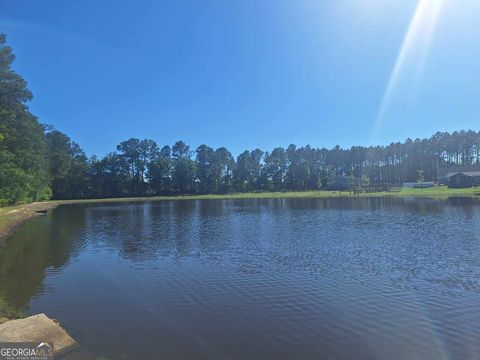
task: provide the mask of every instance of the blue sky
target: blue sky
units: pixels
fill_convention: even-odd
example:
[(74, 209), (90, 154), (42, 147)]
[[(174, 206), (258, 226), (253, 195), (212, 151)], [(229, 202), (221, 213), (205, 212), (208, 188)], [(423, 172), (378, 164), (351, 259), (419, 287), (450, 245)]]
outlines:
[[(245, 149), (260, 148), (266, 150), (292, 143), (320, 147), (385, 144), (407, 138), (426, 137), (436, 132), (463, 129), (480, 130), (480, 2), (476, 0), (294, 0), (262, 0), (130, 1), (0, 0), (0, 31), (6, 33), (17, 57), (15, 69), (25, 77), (35, 97), (29, 106), (42, 122), (54, 125), (81, 145), (89, 155), (102, 155), (115, 149), (116, 144), (130, 137), (151, 138), (163, 145), (182, 139), (194, 148), (203, 143), (213, 147), (226, 146), (236, 155)], [(435, 8), (435, 1), (443, 1), (442, 8)]]

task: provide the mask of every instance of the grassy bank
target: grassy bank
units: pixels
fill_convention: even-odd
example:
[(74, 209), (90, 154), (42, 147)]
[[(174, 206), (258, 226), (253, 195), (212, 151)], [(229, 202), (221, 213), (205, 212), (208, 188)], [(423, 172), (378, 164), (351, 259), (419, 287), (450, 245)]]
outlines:
[[(380, 193), (368, 194), (367, 196), (404, 196), (425, 197), (436, 198), (459, 197), (480, 197), (480, 189), (471, 188), (459, 189), (453, 189), (446, 186), (440, 186), (436, 187), (422, 189), (408, 188), (402, 188), (397, 191), (381, 192)], [(360, 196), (366, 196), (365, 193)]]
[(25, 317), (26, 315), (24, 312), (16, 309), (11, 306), (6, 302), (0, 298), (0, 324), (1, 324), (7, 321), (11, 320)]
[[(141, 197), (125, 198), (93, 199), (62, 201), (58, 203), (83, 203), (141, 201), (183, 200), (234, 199), (294, 198), (321, 198), (344, 197), (366, 197), (399, 196), (429, 197), (436, 198), (442, 198), (454, 196), (473, 197), (480, 197), (480, 189), (471, 188), (463, 189), (451, 189), (446, 186), (435, 187), (422, 189), (408, 188), (403, 188), (396, 190), (372, 193), (365, 194), (365, 193), (355, 195), (349, 191), (312, 191), (290, 192), (265, 192), (243, 193), (236, 193), (216, 195), (192, 195), (170, 196)], [(54, 203), (53, 200), (48, 203)]]

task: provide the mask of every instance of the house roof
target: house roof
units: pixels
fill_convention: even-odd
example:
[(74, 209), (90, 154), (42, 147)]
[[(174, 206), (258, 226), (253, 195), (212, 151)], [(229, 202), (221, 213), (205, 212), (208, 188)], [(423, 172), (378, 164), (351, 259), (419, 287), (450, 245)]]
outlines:
[[(478, 165), (463, 165), (451, 167), (444, 168), (440, 168), (438, 173), (440, 178), (444, 177), (448, 177), (458, 173), (460, 172), (465, 173), (476, 172), (480, 172), (480, 165), (476, 164)], [(474, 176), (478, 176), (476, 175), (471, 175)]]
[(458, 174), (462, 174), (468, 176), (475, 177), (480, 176), (480, 171), (460, 171), (456, 172), (451, 172), (447, 173), (445, 177), (450, 178), (450, 177)]

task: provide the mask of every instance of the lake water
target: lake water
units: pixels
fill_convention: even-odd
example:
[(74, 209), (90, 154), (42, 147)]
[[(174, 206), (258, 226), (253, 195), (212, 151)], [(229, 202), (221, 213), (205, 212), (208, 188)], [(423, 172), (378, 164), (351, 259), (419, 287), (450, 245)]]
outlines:
[(63, 206), (24, 225), (0, 251), (0, 296), (18, 307), (24, 307), (32, 314), (41, 312), (58, 319), (71, 335), (94, 354), (116, 359), (474, 359), (480, 358), (480, 202), (472, 199), (341, 198), (335, 199), (283, 199), (174, 201)]

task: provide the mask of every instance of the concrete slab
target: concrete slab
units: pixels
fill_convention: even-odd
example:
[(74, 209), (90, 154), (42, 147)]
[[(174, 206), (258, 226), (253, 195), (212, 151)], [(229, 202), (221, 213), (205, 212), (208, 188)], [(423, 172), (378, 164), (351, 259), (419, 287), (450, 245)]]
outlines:
[(71, 337), (67, 333), (57, 322), (49, 318), (44, 314), (38, 314), (27, 318), (9, 321), (0, 325), (0, 342), (51, 342), (54, 346), (54, 350), (56, 355), (64, 353), (77, 347), (78, 345), (76, 341)]

